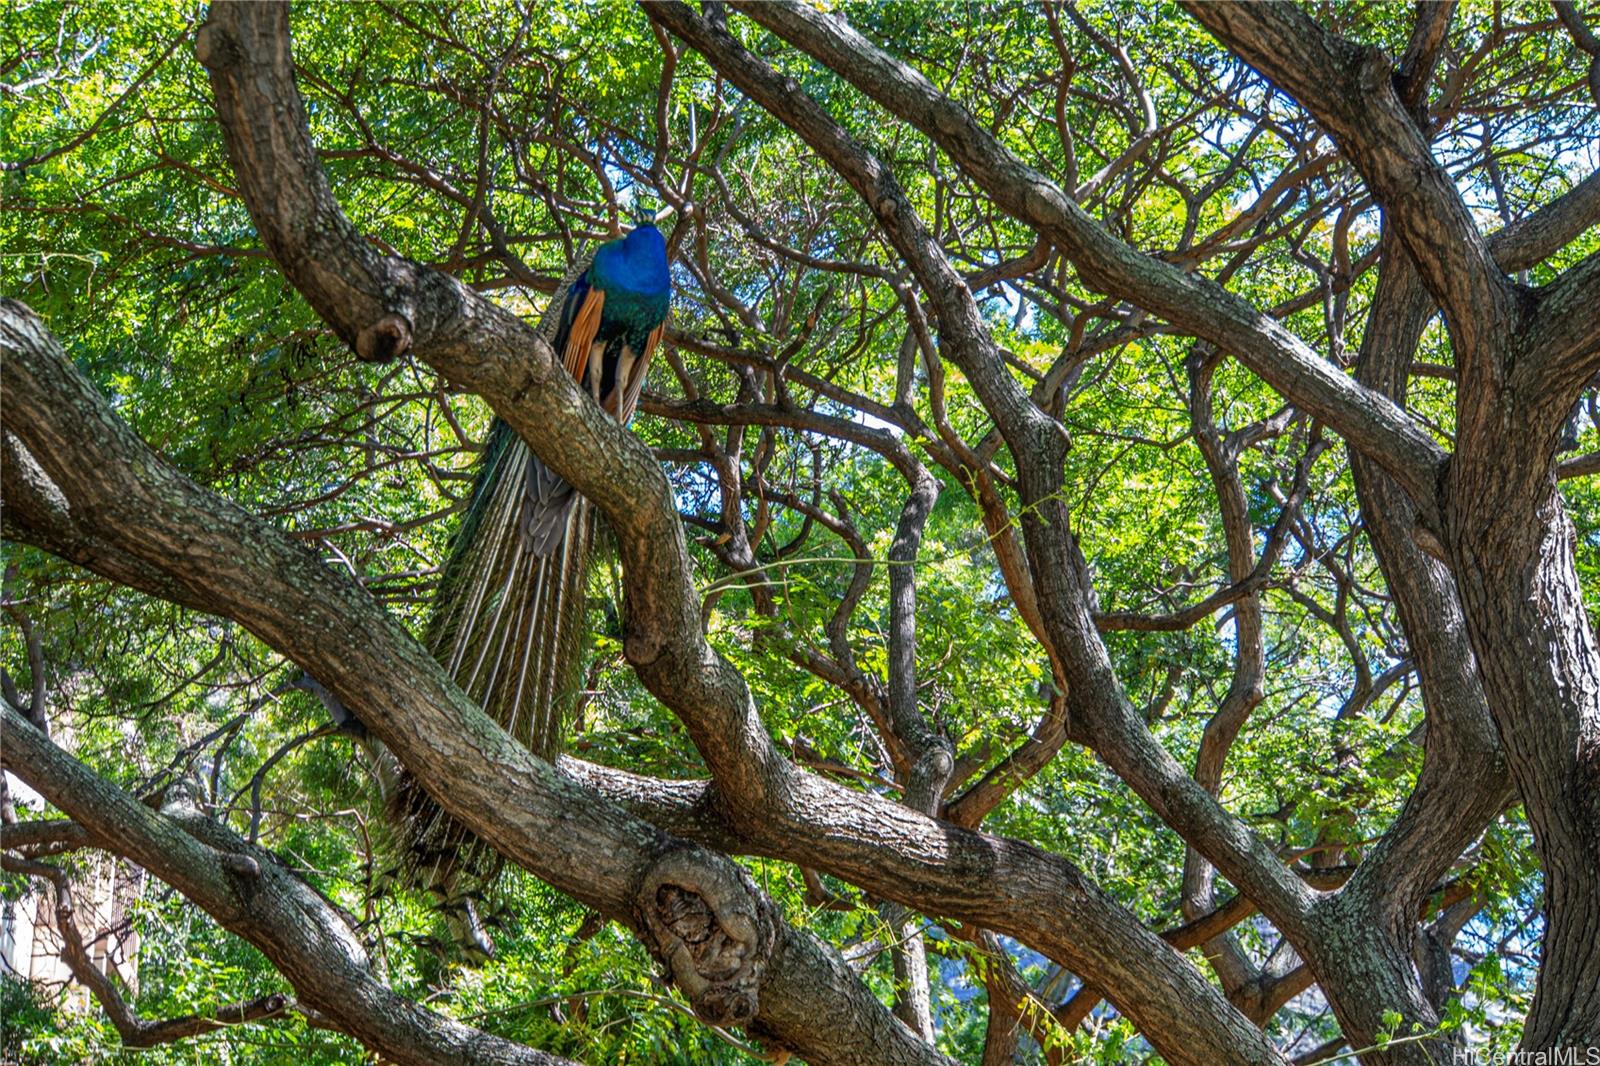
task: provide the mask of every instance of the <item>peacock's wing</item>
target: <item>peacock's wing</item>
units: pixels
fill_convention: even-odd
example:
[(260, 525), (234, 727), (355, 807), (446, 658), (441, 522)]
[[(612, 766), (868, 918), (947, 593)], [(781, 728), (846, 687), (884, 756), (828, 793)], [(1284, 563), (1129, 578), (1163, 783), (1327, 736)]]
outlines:
[(558, 335), (554, 343), (555, 349), (563, 355), (565, 368), (574, 380), (581, 383), (584, 379), (591, 353), (602, 322), (605, 300), (605, 291), (585, 284), (575, 284), (567, 291), (566, 302), (572, 307), (563, 309), (563, 319), (571, 318), (564, 338)]
[[(537, 557), (552, 557), (560, 550), (576, 496), (571, 486), (535, 456), (530, 454), (520, 512), (522, 545)], [(583, 382), (601, 325), (605, 303), (605, 291), (588, 285), (586, 273), (577, 273), (556, 295), (550, 306), (558, 309), (553, 333), (541, 326), (569, 373), (576, 382)]]

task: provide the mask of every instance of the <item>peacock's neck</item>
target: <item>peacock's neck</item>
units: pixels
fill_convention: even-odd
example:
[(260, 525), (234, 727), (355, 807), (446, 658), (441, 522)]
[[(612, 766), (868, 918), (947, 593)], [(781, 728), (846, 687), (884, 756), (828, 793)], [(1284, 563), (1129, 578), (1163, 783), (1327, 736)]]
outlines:
[(662, 323), (667, 315), (669, 300), (667, 294), (655, 295), (638, 293), (624, 289), (607, 293), (600, 331), (601, 338), (608, 340), (621, 335), (634, 351), (642, 350), (650, 333)]

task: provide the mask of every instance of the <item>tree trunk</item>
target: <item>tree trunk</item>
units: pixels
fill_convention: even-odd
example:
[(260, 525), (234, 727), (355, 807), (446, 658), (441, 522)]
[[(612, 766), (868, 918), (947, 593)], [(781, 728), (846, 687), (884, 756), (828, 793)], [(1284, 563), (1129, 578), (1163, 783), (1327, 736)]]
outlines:
[[(1525, 1050), (1600, 1045), (1600, 652), (1585, 613), (1574, 555), (1574, 530), (1550, 475), (1534, 486), (1535, 498), (1508, 497), (1518, 486), (1505, 463), (1475, 462), (1465, 443), (1451, 472), (1450, 549), (1465, 604), (1469, 629), (1501, 737), (1532, 829), (1546, 879), (1543, 950), (1537, 991), (1521, 1044)], [(1524, 449), (1501, 448), (1512, 464)]]

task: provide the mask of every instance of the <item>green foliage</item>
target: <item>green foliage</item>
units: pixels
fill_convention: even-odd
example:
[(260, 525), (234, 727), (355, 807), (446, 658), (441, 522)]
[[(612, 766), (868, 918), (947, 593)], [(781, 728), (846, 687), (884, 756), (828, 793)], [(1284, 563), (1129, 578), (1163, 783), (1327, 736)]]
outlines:
[(53, 1027), (54, 1014), (41, 988), (35, 984), (17, 979), (9, 974), (0, 974), (0, 1057), (9, 1062), (27, 1063), (41, 1061), (40, 1050), (37, 1046), (43, 1035)]

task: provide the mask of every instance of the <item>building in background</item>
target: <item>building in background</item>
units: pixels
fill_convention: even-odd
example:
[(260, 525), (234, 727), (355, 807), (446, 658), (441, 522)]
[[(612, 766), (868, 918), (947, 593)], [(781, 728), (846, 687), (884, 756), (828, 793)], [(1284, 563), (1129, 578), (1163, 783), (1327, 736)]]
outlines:
[[(92, 966), (117, 980), (131, 999), (138, 993), (138, 935), (131, 920), (134, 907), (142, 893), (145, 877), (142, 869), (104, 855), (95, 855), (73, 883), (73, 921), (87, 949)], [(88, 991), (74, 980), (62, 953), (62, 940), (57, 922), (55, 888), (33, 878), (23, 896), (0, 903), (0, 974), (41, 985), (48, 994), (64, 991), (66, 1004), (79, 1010), (91, 1007)]]

